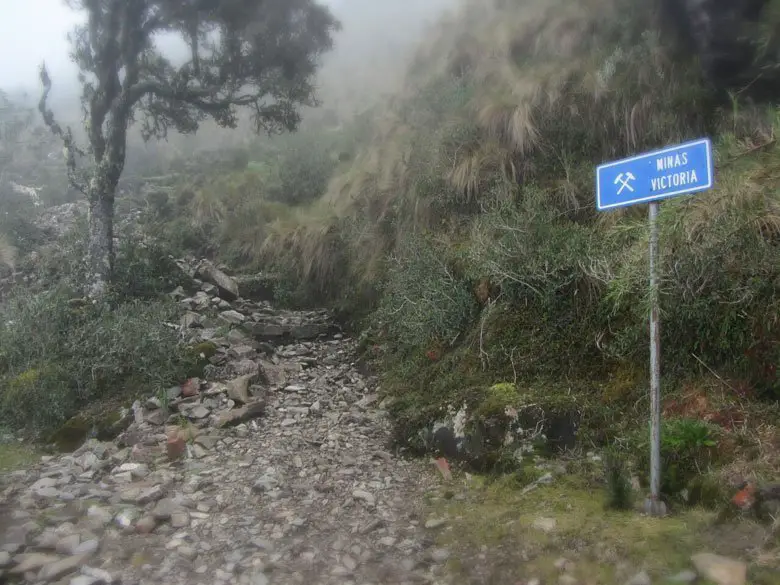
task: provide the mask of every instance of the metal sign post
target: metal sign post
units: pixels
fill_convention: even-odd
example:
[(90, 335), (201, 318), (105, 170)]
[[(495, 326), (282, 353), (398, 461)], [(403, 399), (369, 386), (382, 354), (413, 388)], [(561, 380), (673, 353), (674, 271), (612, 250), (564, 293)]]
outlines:
[(661, 416), (660, 378), (660, 336), (658, 264), (658, 230), (657, 219), (659, 202), (650, 202), (649, 207), (649, 227), (650, 313), (649, 317), (650, 339), (650, 382), (651, 404), (651, 424), (650, 435), (651, 453), (650, 486), (651, 490), (650, 497), (644, 504), (645, 512), (654, 516), (661, 516), (666, 515), (665, 505), (660, 498), (661, 469), (660, 450)]
[(657, 221), (660, 200), (680, 195), (690, 194), (710, 189), (713, 183), (712, 143), (707, 138), (604, 164), (597, 167), (596, 178), (597, 210), (601, 211), (649, 202), (649, 219), (650, 309), (649, 319), (650, 337), (650, 392), (651, 396), (650, 439), (651, 446), (650, 493), (644, 504), (645, 513), (655, 516), (666, 516), (666, 508), (660, 494), (661, 474), (660, 440), (661, 434), (660, 347), (658, 226)]

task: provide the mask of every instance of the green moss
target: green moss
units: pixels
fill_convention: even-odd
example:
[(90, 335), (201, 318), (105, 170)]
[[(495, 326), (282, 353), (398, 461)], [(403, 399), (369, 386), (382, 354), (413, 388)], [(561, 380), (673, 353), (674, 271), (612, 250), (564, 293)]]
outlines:
[(93, 422), (96, 429), (97, 437), (99, 440), (106, 441), (114, 439), (122, 430), (118, 425), (121, 419), (121, 414), (118, 408), (114, 408), (93, 419)]
[(8, 472), (24, 468), (34, 463), (39, 459), (40, 455), (36, 450), (26, 445), (8, 444), (0, 444), (0, 472)]
[(217, 351), (217, 347), (215, 343), (208, 341), (204, 341), (206, 342), (201, 342), (191, 347), (192, 353), (196, 356), (208, 359), (214, 356)]
[(498, 415), (503, 415), (507, 407), (516, 405), (520, 399), (520, 395), (514, 383), (499, 383), (493, 385), (488, 389), (485, 397), (477, 409), (476, 414), (480, 417), (488, 417)]
[(92, 422), (82, 415), (78, 415), (70, 419), (49, 437), (49, 442), (53, 444), (60, 452), (71, 452), (78, 448), (87, 438), (93, 426)]
[[(495, 571), (507, 571), (493, 576), (497, 583), (519, 570), (524, 574), (542, 578), (544, 582), (555, 582), (559, 573), (553, 563), (563, 555), (576, 563), (576, 577), (591, 579), (598, 575), (605, 584), (622, 583), (615, 574), (615, 560), (621, 560), (646, 569), (653, 575), (663, 575), (689, 567), (689, 557), (701, 543), (696, 534), (709, 524), (710, 515), (700, 511), (689, 512), (682, 516), (660, 520), (641, 516), (632, 511), (605, 511), (602, 498), (594, 497), (593, 489), (574, 478), (557, 477), (553, 485), (540, 487), (524, 495), (516, 478), (508, 476), (495, 481), (479, 476), (466, 489), (466, 497), (459, 500), (437, 500), (431, 513), (452, 518), (452, 528), (440, 535), (440, 544), (457, 549), (464, 568), (472, 564), (469, 551), (480, 551), (484, 545), (488, 547), (488, 562), (496, 566)], [(534, 521), (541, 517), (555, 519), (555, 529), (548, 533), (534, 527)], [(492, 560), (491, 555), (501, 556)]]

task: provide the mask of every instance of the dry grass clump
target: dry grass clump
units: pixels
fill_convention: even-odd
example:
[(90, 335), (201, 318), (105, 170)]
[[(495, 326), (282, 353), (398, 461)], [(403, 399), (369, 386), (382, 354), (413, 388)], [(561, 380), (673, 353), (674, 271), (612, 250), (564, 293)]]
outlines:
[(686, 90), (696, 82), (687, 68), (673, 65), (653, 28), (653, 6), (624, 0), (592, 0), (582, 3), (527, 1), (521, 2), (466, 2), (458, 15), (442, 22), (419, 52), (406, 83), (375, 126), (374, 137), (350, 166), (335, 176), (324, 198), (338, 217), (356, 217), (367, 224), (381, 221), (391, 206), (402, 224), (428, 228), (439, 213), (474, 209), (474, 202), (494, 196), (508, 197), (519, 182), (553, 180), (564, 204), (575, 210), (592, 205), (591, 181), (574, 166), (595, 164), (608, 157), (698, 133), (704, 123), (696, 93)]

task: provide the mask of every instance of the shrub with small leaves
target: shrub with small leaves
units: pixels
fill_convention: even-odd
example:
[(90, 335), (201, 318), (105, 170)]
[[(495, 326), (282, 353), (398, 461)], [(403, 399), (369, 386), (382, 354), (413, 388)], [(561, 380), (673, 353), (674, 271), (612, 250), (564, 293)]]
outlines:
[(410, 237), (400, 252), (392, 259), (382, 302), (375, 316), (377, 321), (397, 347), (426, 347), (433, 341), (451, 342), (465, 326), (472, 321), (476, 313), (476, 300), (466, 279), (458, 275), (448, 261), (445, 248), (422, 236)]
[(169, 386), (187, 377), (194, 367), (194, 358), (177, 344), (177, 330), (165, 324), (177, 320), (177, 309), (172, 303), (161, 301), (150, 302), (130, 301), (113, 304), (94, 304), (74, 299), (71, 291), (63, 287), (35, 295), (19, 294), (0, 309), (0, 421), (9, 426), (38, 432), (52, 429), (74, 415), (81, 408), (97, 400), (152, 392)]
[[(683, 493), (694, 479), (708, 472), (714, 460), (718, 443), (716, 427), (702, 420), (687, 418), (670, 418), (663, 421), (661, 432), (661, 456), (662, 460), (661, 481), (661, 489), (662, 493), (675, 497)], [(642, 470), (649, 470), (649, 433), (644, 432), (636, 443), (638, 468)]]

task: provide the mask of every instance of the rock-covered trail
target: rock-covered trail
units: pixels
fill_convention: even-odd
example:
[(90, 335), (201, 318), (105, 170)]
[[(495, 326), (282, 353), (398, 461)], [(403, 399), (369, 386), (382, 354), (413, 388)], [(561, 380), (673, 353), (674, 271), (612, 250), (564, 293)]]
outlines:
[[(211, 339), (217, 349), (204, 380), (196, 380), (170, 390), (164, 404), (154, 396), (125, 417), (131, 422), (111, 443), (91, 439), (73, 453), (44, 459), (33, 468), (8, 474), (0, 482), (0, 582), (23, 583), (183, 585), (236, 583), (250, 585), (277, 584), (359, 584), (444, 583), (441, 575), (448, 553), (433, 545), (434, 522), (426, 522), (421, 511), (424, 495), (438, 480), (432, 465), (397, 458), (388, 451), (389, 425), (376, 393), (376, 379), (362, 375), (355, 364), (354, 342), (312, 325), (313, 314), (282, 314), (265, 305), (236, 300), (228, 307), (225, 298), (197, 296), (180, 299), (194, 310), (181, 327), (196, 340)], [(289, 335), (293, 329), (303, 327), (307, 335)]]

